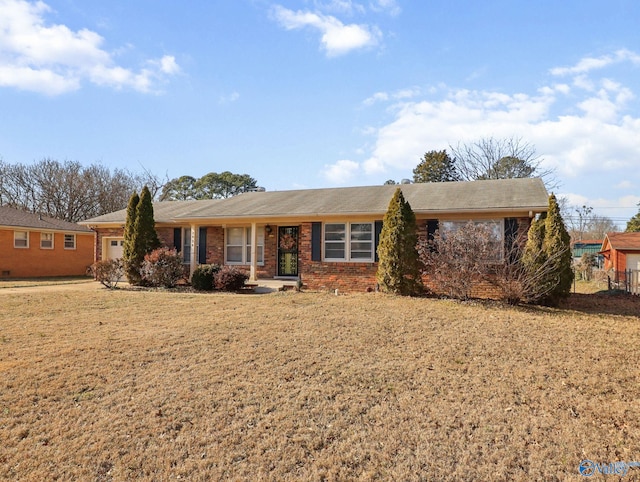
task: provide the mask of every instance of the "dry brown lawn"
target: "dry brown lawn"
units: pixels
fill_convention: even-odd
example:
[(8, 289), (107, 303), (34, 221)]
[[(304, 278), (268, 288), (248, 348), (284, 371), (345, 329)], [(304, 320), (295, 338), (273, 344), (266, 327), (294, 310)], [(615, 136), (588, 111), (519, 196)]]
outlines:
[[(154, 480), (581, 480), (577, 467), (584, 458), (603, 463), (640, 460), (640, 298), (574, 295), (564, 309), (512, 308), (491, 304), (401, 298), (375, 294), (339, 295), (288, 292), (263, 295), (201, 294), (95, 289), (0, 291), (0, 480), (78, 480), (97, 481)], [(640, 468), (631, 468), (625, 479), (640, 478)]]

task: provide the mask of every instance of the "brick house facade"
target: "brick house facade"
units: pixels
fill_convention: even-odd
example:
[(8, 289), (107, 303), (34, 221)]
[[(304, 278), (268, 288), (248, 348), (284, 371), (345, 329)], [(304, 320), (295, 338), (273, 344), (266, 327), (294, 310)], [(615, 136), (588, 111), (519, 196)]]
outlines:
[[(400, 187), (416, 214), (420, 238), (426, 238), (431, 228), (470, 221), (493, 222), (502, 235), (510, 229), (525, 237), (533, 216), (546, 210), (548, 200), (547, 193), (540, 179), (507, 180), (419, 184), (291, 191), (245, 193), (232, 198), (214, 201), (180, 201), (153, 203), (157, 232), (163, 244), (182, 252), (192, 271), (199, 264), (235, 265), (248, 272), (252, 280), (280, 278), (301, 280), (304, 285), (312, 289), (351, 291), (375, 290), (377, 265), (376, 250), (383, 217), (396, 188)], [(122, 236), (126, 210), (83, 222), (95, 231), (95, 259), (104, 259), (106, 240)], [(491, 297), (492, 286), (478, 287), (478, 296)]]
[(0, 205), (0, 278), (24, 278), (70, 276), (82, 276), (87, 274), (88, 267), (94, 262), (94, 233), (85, 227), (77, 224), (46, 217)]

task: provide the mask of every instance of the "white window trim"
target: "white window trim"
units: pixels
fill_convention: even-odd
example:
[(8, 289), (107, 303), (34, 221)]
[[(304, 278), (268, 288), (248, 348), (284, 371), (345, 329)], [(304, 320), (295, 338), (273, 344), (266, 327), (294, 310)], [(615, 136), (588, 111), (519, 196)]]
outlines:
[[(55, 242), (55, 233), (51, 232), (41, 232), (40, 235), (40, 249), (47, 250), (53, 250), (55, 246), (54, 244)], [(51, 246), (43, 246), (43, 235), (51, 235)]]
[[(75, 234), (69, 233), (65, 233), (63, 239), (63, 246), (65, 250), (76, 250), (77, 248), (77, 238)], [(67, 247), (67, 236), (71, 236), (73, 239), (73, 247)]]
[[(351, 221), (349, 222), (327, 222), (323, 223), (322, 248), (322, 253), (323, 261), (330, 262), (340, 262), (363, 263), (371, 263), (375, 261), (375, 223), (370, 221)], [(368, 258), (351, 258), (351, 226), (354, 224), (367, 224), (371, 225), (371, 232), (372, 236), (371, 243), (371, 256)], [(329, 258), (325, 256), (326, 250), (326, 233), (325, 228), (327, 224), (344, 225), (345, 227), (345, 237), (344, 245), (345, 258)]]
[(464, 225), (471, 221), (475, 224), (480, 224), (495, 223), (500, 226), (499, 233), (499, 256), (495, 259), (495, 263), (502, 263), (504, 260), (504, 228), (505, 218), (491, 218), (489, 219), (440, 219), (438, 227), (440, 232), (444, 233), (446, 232), (443, 228), (444, 223), (452, 223), (460, 225)]
[[(30, 232), (27, 230), (14, 230), (14, 242), (13, 244), (14, 248), (19, 249), (28, 249), (29, 247)], [(26, 233), (26, 245), (24, 246), (20, 246), (16, 245), (16, 240), (17, 242), (16, 234), (19, 233)], [(24, 241), (24, 239), (20, 237), (20, 241)]]
[[(247, 252), (251, 252), (251, 234), (250, 236), (251, 226), (228, 226), (224, 231), (224, 261), (225, 265), (235, 265), (237, 266), (250, 265), (252, 261), (248, 261)], [(229, 261), (227, 252), (228, 244), (228, 229), (243, 229), (242, 250), (241, 248), (242, 256), (242, 261)], [(265, 236), (264, 227), (259, 226), (257, 239), (258, 239), (257, 247), (262, 249), (262, 261), (258, 260), (256, 264), (258, 266), (265, 266), (264, 257), (264, 242)], [(241, 245), (232, 245), (236, 247)]]
[(181, 234), (181, 245), (182, 263), (186, 265), (190, 265), (191, 261), (191, 227), (183, 227)]

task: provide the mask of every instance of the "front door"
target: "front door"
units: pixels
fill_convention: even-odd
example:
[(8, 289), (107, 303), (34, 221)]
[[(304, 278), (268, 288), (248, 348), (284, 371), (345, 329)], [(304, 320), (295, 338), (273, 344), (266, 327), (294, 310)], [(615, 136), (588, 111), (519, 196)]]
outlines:
[(298, 277), (298, 255), (299, 233), (299, 226), (282, 227), (281, 225), (278, 229), (278, 276), (285, 276)]

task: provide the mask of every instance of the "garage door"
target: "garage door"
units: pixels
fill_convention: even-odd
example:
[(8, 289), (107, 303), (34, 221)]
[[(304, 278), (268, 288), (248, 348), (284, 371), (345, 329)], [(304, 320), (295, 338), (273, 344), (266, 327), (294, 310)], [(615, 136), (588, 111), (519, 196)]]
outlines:
[(123, 250), (124, 238), (107, 238), (106, 241), (106, 251), (104, 259), (113, 259), (122, 258), (123, 254)]
[(640, 254), (627, 254), (626, 257), (626, 269), (629, 269), (636, 270), (640, 269)]

